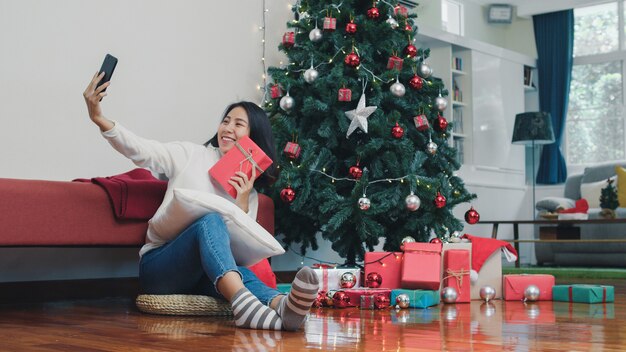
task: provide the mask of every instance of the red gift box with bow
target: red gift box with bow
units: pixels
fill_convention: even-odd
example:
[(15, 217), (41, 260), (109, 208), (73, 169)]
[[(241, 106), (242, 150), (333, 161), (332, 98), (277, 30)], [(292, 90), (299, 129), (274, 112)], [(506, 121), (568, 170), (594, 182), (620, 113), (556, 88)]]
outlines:
[(235, 142), (235, 146), (228, 151), (209, 171), (209, 175), (222, 186), (224, 190), (230, 194), (234, 199), (238, 195), (235, 188), (227, 182), (234, 176), (239, 171), (244, 172), (249, 179), (252, 175), (252, 169), (255, 168), (257, 177), (265, 171), (273, 162), (258, 145), (255, 144), (247, 135)]
[(295, 33), (293, 32), (287, 32), (283, 35), (283, 39), (282, 42), (285, 47), (292, 47), (295, 43)]
[(403, 63), (403, 59), (400, 59), (402, 58), (395, 56), (393, 56), (388, 59), (387, 69), (396, 69), (400, 71), (402, 70)]
[(456, 302), (461, 303), (470, 302), (471, 298), (470, 291), (470, 250), (452, 249), (444, 252), (444, 262), (443, 283), (443, 287), (451, 287), (456, 290), (458, 295)]
[(401, 287), (408, 289), (416, 289), (439, 290), (441, 275), (441, 258), (442, 244), (432, 243), (409, 242), (404, 244), (404, 255), (401, 279)]

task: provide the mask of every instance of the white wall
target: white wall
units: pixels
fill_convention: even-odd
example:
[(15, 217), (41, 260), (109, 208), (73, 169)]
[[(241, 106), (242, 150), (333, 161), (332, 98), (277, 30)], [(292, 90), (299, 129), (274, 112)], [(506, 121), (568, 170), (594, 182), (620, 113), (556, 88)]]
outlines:
[[(0, 161), (0, 177), (57, 180), (111, 175), (126, 171), (134, 167), (129, 161), (117, 154), (99, 134), (98, 130), (88, 119), (82, 93), (94, 73), (99, 69), (105, 54), (110, 53), (118, 57), (119, 62), (103, 105), (106, 116), (119, 121), (141, 135), (160, 140), (184, 140), (204, 142), (215, 133), (220, 115), (227, 104), (243, 99), (259, 102), (261, 97), (255, 86), (262, 83), (261, 47), (262, 2), (251, 0), (222, 1), (126, 0), (95, 1), (78, 0), (0, 0)], [(136, 275), (137, 249), (22, 249), (2, 248), (0, 254), (0, 281), (131, 276)], [(267, 62), (275, 66), (282, 58), (277, 49), (286, 23), (292, 16), (287, 1), (267, 1)]]

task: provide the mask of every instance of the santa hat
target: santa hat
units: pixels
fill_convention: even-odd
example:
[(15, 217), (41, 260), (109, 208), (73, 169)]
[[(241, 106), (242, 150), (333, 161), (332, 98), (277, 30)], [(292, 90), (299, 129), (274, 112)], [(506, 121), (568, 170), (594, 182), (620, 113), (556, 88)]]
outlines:
[(469, 240), (472, 244), (472, 261), (471, 265), (472, 271), (479, 272), (485, 261), (496, 251), (501, 249), (505, 254), (506, 258), (510, 262), (517, 260), (518, 253), (510, 243), (500, 240), (489, 238), (479, 237), (467, 234), (464, 234), (461, 238)]

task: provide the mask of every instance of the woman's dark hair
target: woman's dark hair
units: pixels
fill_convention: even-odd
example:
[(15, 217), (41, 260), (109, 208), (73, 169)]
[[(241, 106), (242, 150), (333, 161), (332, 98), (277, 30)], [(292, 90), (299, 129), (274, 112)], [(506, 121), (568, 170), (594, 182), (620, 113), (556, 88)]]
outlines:
[[(277, 158), (273, 135), (270, 122), (268, 117), (264, 110), (254, 103), (246, 101), (241, 101), (229, 105), (223, 114), (221, 121), (235, 108), (240, 107), (245, 110), (249, 120), (250, 136), (251, 140), (255, 142), (273, 162), (264, 172), (261, 176), (256, 179), (255, 184), (262, 187), (266, 187), (272, 185), (276, 180), (278, 176)], [(206, 146), (211, 145), (218, 148), (218, 138), (216, 133), (211, 139), (204, 144)]]

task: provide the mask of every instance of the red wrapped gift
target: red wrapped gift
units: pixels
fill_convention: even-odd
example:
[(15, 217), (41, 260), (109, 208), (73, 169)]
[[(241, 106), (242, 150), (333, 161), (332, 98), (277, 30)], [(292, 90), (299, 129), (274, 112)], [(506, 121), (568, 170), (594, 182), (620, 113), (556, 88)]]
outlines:
[(470, 250), (451, 249), (444, 252), (444, 262), (443, 287), (451, 287), (457, 290), (458, 297), (456, 301), (457, 303), (466, 302), (470, 302), (471, 298), (470, 291)]
[(282, 96), (282, 91), (279, 85), (278, 84), (274, 84), (271, 88), (270, 90), (271, 92), (271, 96), (273, 99), (278, 98)]
[(387, 69), (396, 69), (401, 72), (403, 64), (403, 60), (400, 58), (394, 55), (388, 59)]
[(294, 160), (298, 158), (301, 152), (301, 148), (298, 143), (292, 142), (287, 142), (287, 143), (283, 151), (290, 159)]
[(429, 127), (429, 123), (427, 118), (425, 114), (421, 114), (414, 117), (414, 122), (416, 127), (418, 131), (424, 131), (428, 129)]
[[(373, 305), (375, 304), (375, 296), (380, 295), (385, 296), (389, 301), (391, 294), (391, 289), (383, 289), (379, 288), (375, 289), (369, 288), (354, 288), (350, 289), (342, 289), (350, 298), (350, 302), (349, 306), (358, 307), (361, 305), (361, 301), (362, 297), (373, 296), (372, 299), (374, 300)], [(365, 298), (366, 302), (369, 298)], [(373, 307), (368, 309), (374, 309)]]
[(380, 274), (383, 279), (380, 288), (396, 289), (401, 287), (400, 282), (402, 267), (402, 262), (403, 252), (366, 252), (364, 257), (365, 267), (365, 278), (370, 273), (374, 272)]
[(396, 16), (401, 15), (399, 16), (407, 17), (408, 15), (408, 9), (405, 7), (401, 5), (398, 5), (394, 7), (394, 16)]
[(439, 290), (441, 275), (441, 256), (442, 244), (432, 243), (409, 242), (404, 244), (404, 252), (402, 269), (401, 284), (401, 288), (412, 289)]
[(543, 274), (520, 274), (518, 275), (503, 275), (503, 292), (505, 300), (524, 300), (524, 292), (529, 285), (534, 285), (538, 287), (540, 291), (540, 294), (538, 300), (543, 301), (552, 301), (552, 288), (555, 284), (555, 279), (553, 275)]
[(324, 20), (323, 24), (323, 28), (324, 30), (333, 31), (336, 29), (336, 18), (330, 17), (325, 17)]
[(286, 32), (283, 36), (282, 42), (284, 46), (288, 48), (293, 46), (295, 43), (295, 33), (293, 32)]
[(342, 101), (347, 102), (351, 101), (351, 90), (348, 88), (340, 88), (338, 92), (338, 101)]
[(237, 195), (237, 190), (227, 182), (236, 172), (241, 171), (245, 173), (250, 178), (252, 174), (252, 169), (255, 168), (257, 177), (273, 163), (271, 159), (264, 153), (262, 149), (253, 142), (247, 135), (235, 142), (235, 146), (228, 151), (209, 171), (209, 175), (221, 185), (225, 191), (229, 193), (235, 199)]

